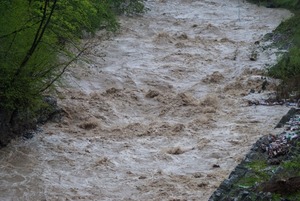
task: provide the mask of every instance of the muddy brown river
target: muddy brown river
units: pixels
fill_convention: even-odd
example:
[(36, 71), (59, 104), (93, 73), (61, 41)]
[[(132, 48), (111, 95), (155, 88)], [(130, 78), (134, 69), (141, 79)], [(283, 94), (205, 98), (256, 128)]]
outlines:
[[(145, 5), (150, 9), (145, 15), (137, 17), (120, 17), (121, 27), (119, 33), (95, 46), (85, 60), (77, 63), (65, 75), (67, 86), (58, 90), (59, 104), (65, 112), (65, 116), (60, 122), (43, 125), (42, 131), (29, 140), (16, 139), (7, 147), (0, 150), (0, 201), (11, 201), (124, 200), (207, 200), (213, 192), (243, 158), (253, 144), (260, 136), (274, 132), (274, 126), (289, 109), (285, 106), (248, 106), (248, 100), (260, 100), (273, 91), (276, 81), (269, 79), (267, 89), (258, 93), (262, 88), (261, 70), (276, 61), (277, 50), (268, 48), (262, 51), (264, 43), (258, 43), (266, 33), (270, 32), (278, 26), (280, 22), (291, 15), (288, 11), (261, 7), (236, 0), (148, 0)], [(252, 61), (250, 57), (255, 53), (258, 57)], [(251, 88), (254, 93), (249, 94)]]

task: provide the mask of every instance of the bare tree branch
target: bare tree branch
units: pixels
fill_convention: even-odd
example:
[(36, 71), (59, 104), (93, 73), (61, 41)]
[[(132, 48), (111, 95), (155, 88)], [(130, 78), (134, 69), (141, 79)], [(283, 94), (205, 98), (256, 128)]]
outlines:
[(75, 57), (68, 61), (62, 69), (62, 71), (57, 75), (48, 83), (47, 84), (46, 86), (39, 91), (41, 93), (48, 89), (49, 87), (53, 85), (53, 83), (59, 79), (65, 72), (70, 65), (71, 64), (81, 56), (89, 47), (86, 47), (80, 51)]

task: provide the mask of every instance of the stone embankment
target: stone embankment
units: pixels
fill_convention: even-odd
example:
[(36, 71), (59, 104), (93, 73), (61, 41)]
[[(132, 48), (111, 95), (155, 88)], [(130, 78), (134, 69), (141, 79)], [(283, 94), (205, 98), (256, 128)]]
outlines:
[(212, 195), (208, 201), (228, 201), (232, 200), (237, 201), (250, 201), (255, 200), (272, 201), (276, 200), (285, 201), (295, 201), (299, 200), (300, 192), (300, 179), (299, 175), (300, 153), (300, 109), (292, 108), (281, 120), (276, 127), (285, 129), (279, 134), (272, 134), (261, 137), (252, 147), (250, 151), (245, 158), (234, 170), (227, 179), (223, 181), (219, 187)]

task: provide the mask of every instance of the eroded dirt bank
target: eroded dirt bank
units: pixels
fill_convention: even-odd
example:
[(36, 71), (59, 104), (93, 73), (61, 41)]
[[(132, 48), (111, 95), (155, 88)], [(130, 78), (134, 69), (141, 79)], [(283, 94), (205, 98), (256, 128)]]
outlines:
[[(258, 94), (264, 81), (259, 74), (266, 64), (274, 63), (276, 59), (273, 49), (261, 52), (260, 44), (255, 43), (291, 14), (287, 11), (263, 8), (236, 0), (213, 0), (209, 1), (177, 0), (148, 0), (147, 5), (151, 10), (145, 16), (136, 18), (121, 18), (121, 33), (94, 48), (87, 63), (78, 63), (66, 76), (70, 87), (59, 90), (60, 104), (67, 116), (59, 123), (49, 123), (42, 128), (43, 132), (28, 141), (17, 140), (0, 152), (0, 190), (1, 200), (182, 200), (207, 200), (211, 194), (241, 160), (251, 146), (260, 136), (272, 132), (274, 126), (289, 109), (284, 106), (248, 106), (247, 99), (260, 98), (275, 87), (270, 81), (264, 92)], [(258, 54), (256, 62), (249, 59), (254, 52)], [(256, 93), (247, 95), (252, 88)]]

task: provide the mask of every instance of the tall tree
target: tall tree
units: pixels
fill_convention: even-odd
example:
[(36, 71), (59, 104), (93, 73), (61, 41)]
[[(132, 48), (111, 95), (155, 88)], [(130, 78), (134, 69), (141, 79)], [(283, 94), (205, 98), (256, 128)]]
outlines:
[[(141, 0), (2, 0), (0, 3), (0, 108), (11, 110), (26, 108), (34, 108), (41, 99), (42, 92), (51, 87), (56, 80), (64, 73), (67, 67), (72, 61), (76, 60), (86, 47), (80, 47), (78, 43), (84, 32), (88, 32), (93, 34), (100, 28), (112, 31), (117, 30), (118, 25), (116, 13), (124, 13), (143, 12), (144, 8)], [(76, 50), (75, 52), (69, 49)]]

